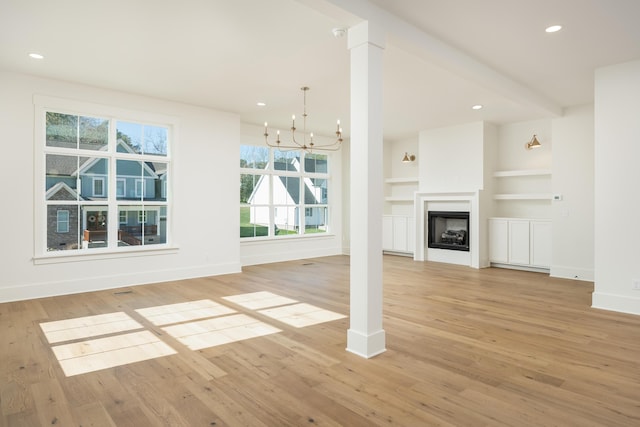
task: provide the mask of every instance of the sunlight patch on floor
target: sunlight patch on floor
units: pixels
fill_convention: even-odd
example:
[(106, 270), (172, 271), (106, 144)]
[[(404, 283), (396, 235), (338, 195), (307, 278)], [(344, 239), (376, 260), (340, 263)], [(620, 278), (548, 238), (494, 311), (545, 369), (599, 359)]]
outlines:
[(56, 321), (40, 323), (40, 326), (44, 333), (50, 344), (68, 341), (115, 333), (137, 329), (142, 329), (141, 325), (126, 314), (122, 312), (111, 313)]
[(51, 347), (57, 358), (66, 376), (72, 376), (155, 358), (171, 355), (177, 352), (160, 340), (148, 330), (136, 332), (57, 346)]
[(175, 325), (162, 328), (162, 329), (192, 350), (197, 350), (243, 340), (281, 332), (281, 330), (243, 314), (228, 316), (188, 323)]
[(298, 328), (317, 324), (344, 318), (346, 317), (345, 315), (316, 307), (312, 305), (304, 303), (297, 304), (273, 308), (261, 310), (258, 311), (259, 313), (287, 324)]
[(265, 291), (256, 292), (223, 297), (226, 300), (251, 310), (255, 310), (289, 304), (297, 303), (298, 301)]
[(237, 311), (230, 308), (207, 299), (207, 300), (192, 301), (183, 303), (172, 304), (141, 309), (135, 311), (144, 317), (154, 324), (158, 326), (195, 320), (235, 313)]
[[(161, 340), (149, 330), (133, 331), (146, 328), (124, 312), (112, 313), (41, 323), (40, 326), (50, 344), (55, 344), (52, 349), (66, 375), (71, 376), (175, 354), (175, 350)], [(193, 351), (282, 332), (282, 330), (231, 308), (208, 299), (136, 309), (137, 313)], [(297, 328), (314, 325), (348, 317), (341, 314), (320, 308), (269, 292), (264, 291), (228, 296), (223, 299), (270, 318)], [(60, 344), (66, 340), (70, 343)]]

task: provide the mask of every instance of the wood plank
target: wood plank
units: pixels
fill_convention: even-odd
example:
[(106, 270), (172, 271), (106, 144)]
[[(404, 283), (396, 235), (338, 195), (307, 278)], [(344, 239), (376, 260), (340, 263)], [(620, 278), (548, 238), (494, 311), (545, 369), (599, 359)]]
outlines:
[(113, 421), (104, 407), (101, 402), (92, 402), (84, 405), (76, 406), (73, 407), (73, 412), (80, 426), (87, 427), (117, 427), (114, 421)]
[[(391, 425), (492, 426), (640, 426), (640, 317), (590, 308), (593, 283), (552, 278), (545, 274), (492, 268), (478, 270), (462, 266), (414, 261), (407, 257), (384, 256), (384, 325), (388, 350), (369, 361), (345, 351), (349, 318), (296, 328), (253, 309), (232, 304), (224, 297), (255, 292), (271, 292), (279, 302), (293, 300), (338, 313), (349, 314), (349, 257), (337, 256), (246, 267), (240, 273), (104, 291), (0, 304), (0, 331), (4, 340), (0, 353), (0, 427), (51, 425), (150, 426), (174, 425), (259, 426), (339, 425), (360, 426)], [(133, 363), (118, 358), (117, 366), (68, 377), (64, 373), (40, 324), (122, 312), (141, 325), (140, 329), (175, 350), (176, 354)], [(226, 306), (280, 330), (276, 333), (193, 351), (135, 310), (204, 300)], [(203, 316), (220, 317), (220, 313), (204, 311), (171, 317), (172, 324), (186, 325)], [(70, 341), (76, 344), (131, 333), (93, 330), (97, 336)]]
[(53, 379), (48, 381), (41, 381), (31, 385), (31, 390), (35, 404), (38, 420), (40, 425), (76, 425), (77, 423), (71, 412), (71, 408), (61, 387), (58, 380)]

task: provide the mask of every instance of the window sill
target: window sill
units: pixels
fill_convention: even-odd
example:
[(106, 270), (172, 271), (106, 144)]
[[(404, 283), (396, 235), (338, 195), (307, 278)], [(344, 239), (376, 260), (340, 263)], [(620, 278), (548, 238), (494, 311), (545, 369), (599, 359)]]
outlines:
[[(34, 265), (41, 265), (99, 260), (125, 258), (173, 254), (178, 253), (180, 247), (174, 246), (163, 246), (156, 248), (134, 249), (121, 249), (117, 250), (103, 249), (97, 249), (89, 251), (58, 251), (49, 253), (45, 255), (34, 256), (33, 261)], [(65, 252), (73, 252), (71, 253), (63, 253)]]
[(321, 234), (293, 235), (287, 235), (275, 237), (276, 236), (266, 237), (252, 237), (240, 238), (240, 244), (253, 244), (270, 243), (274, 243), (295, 240), (322, 239), (332, 239), (336, 237), (336, 235), (331, 233), (323, 233)]

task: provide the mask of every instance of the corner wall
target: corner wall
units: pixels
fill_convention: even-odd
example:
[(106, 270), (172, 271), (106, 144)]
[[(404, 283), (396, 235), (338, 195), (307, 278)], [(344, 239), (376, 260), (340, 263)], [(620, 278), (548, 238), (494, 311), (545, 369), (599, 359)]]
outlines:
[(640, 192), (637, 187), (640, 182), (640, 168), (638, 164), (640, 157), (640, 104), (640, 61), (633, 61), (596, 70), (595, 79), (595, 287), (592, 303), (593, 307), (622, 312), (640, 314), (640, 290), (632, 290), (632, 281), (640, 281), (640, 229), (637, 216), (640, 211)]
[(552, 177), (552, 194), (562, 195), (562, 200), (552, 202), (551, 209), (553, 228), (551, 276), (590, 281), (594, 281), (594, 121), (593, 104), (566, 109), (563, 117), (552, 120), (553, 148)]

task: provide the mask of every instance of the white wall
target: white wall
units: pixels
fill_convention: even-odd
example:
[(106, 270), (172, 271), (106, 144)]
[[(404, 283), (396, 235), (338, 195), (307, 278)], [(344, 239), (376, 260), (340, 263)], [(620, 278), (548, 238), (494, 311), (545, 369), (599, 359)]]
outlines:
[[(411, 138), (385, 143), (389, 148), (390, 176), (396, 178), (418, 178), (420, 159), (418, 156), (418, 134), (413, 138)], [(415, 161), (406, 163), (402, 162), (405, 152), (416, 157)]]
[[(552, 135), (551, 120), (547, 119), (542, 119), (501, 125), (498, 134), (497, 170), (551, 169), (553, 139)], [(529, 142), (535, 133), (542, 146), (538, 148), (529, 150), (525, 149), (525, 144)]]
[[(553, 140), (550, 119), (542, 119), (501, 125), (498, 130), (498, 139), (497, 160), (495, 164), (497, 171), (516, 171), (534, 169), (546, 169), (551, 170)], [(530, 218), (542, 218), (549, 219), (551, 215), (551, 203), (547, 200), (500, 200), (495, 202), (494, 216), (505, 217)], [(529, 193), (551, 193), (552, 176), (523, 176), (519, 177), (500, 178), (494, 179), (496, 194)], [(538, 148), (529, 150), (525, 149), (525, 144), (530, 141), (535, 133), (542, 146)]]
[[(6, 301), (78, 292), (240, 271), (238, 196), (238, 186), (228, 185), (229, 177), (237, 177), (239, 153), (239, 117), (233, 114), (74, 84), (8, 73), (0, 73), (0, 130), (3, 153), (3, 166), (0, 170), (3, 206), (0, 212), (0, 225), (4, 243), (0, 247), (0, 258), (2, 265), (2, 280), (0, 284), (0, 301)], [(33, 95), (43, 95), (176, 117), (179, 122), (177, 131), (178, 139), (173, 146), (173, 167), (172, 171), (174, 208), (172, 213), (173, 237), (178, 250), (146, 255), (86, 260), (82, 262), (34, 264), (34, 142), (34, 108)]]
[(595, 290), (593, 296), (593, 307), (631, 313), (640, 314), (640, 290), (632, 290), (632, 280), (640, 280), (640, 228), (637, 223), (640, 210), (640, 192), (637, 187), (640, 182), (640, 104), (640, 60), (627, 63), (598, 69), (595, 75)]
[(493, 124), (484, 122), (483, 145), (483, 189), (479, 193), (479, 209), (480, 215), (479, 222), (480, 226), (479, 235), (480, 242), (479, 247), (480, 252), (479, 265), (482, 268), (490, 266), (489, 255), (488, 219), (494, 215), (495, 207), (495, 202), (493, 198), (495, 183), (493, 178), (493, 174), (496, 169), (498, 146), (498, 127)]
[(593, 104), (566, 109), (563, 116), (552, 121), (553, 144), (552, 193), (562, 195), (562, 200), (552, 202), (551, 211), (553, 230), (551, 276), (594, 281), (594, 119)]
[(421, 131), (419, 135), (419, 150), (418, 157), (420, 161), (419, 192), (458, 192), (475, 191), (483, 188), (484, 126), (482, 121), (455, 126)]
[[(330, 179), (328, 193), (332, 204), (329, 213), (331, 220), (331, 228), (330, 232), (302, 238), (297, 236), (280, 237), (276, 239), (270, 239), (266, 238), (253, 240), (242, 239), (240, 243), (240, 259), (243, 266), (325, 256), (338, 255), (343, 253), (342, 243), (343, 237), (343, 193), (342, 189), (343, 167), (342, 163), (344, 146), (340, 151), (323, 153), (330, 155), (329, 171)], [(240, 144), (264, 146), (264, 128), (255, 125), (241, 124), (241, 131)], [(325, 144), (330, 143), (332, 139), (314, 134), (314, 139), (319, 144)], [(235, 169), (234, 176), (239, 176), (239, 155), (234, 161)], [(238, 201), (238, 196), (236, 193), (234, 210), (239, 218)], [(236, 240), (239, 240), (238, 231), (236, 226)], [(237, 191), (238, 187), (234, 186), (233, 188)]]

